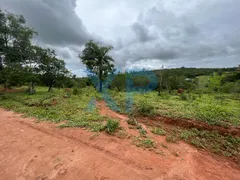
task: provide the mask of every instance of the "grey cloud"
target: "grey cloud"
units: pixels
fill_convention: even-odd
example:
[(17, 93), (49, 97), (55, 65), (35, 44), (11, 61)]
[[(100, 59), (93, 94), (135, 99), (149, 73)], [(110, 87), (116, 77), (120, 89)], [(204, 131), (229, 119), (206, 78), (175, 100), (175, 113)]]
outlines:
[(136, 22), (132, 24), (132, 29), (136, 35), (139, 41), (142, 42), (146, 42), (151, 40), (155, 38), (149, 35), (149, 31), (144, 25), (140, 24), (137, 22)]
[[(119, 54), (127, 50), (128, 48), (129, 53), (121, 56), (126, 60), (125, 66), (129, 66), (132, 62), (136, 68), (141, 64), (144, 67), (142, 60), (149, 60), (145, 62), (152, 63), (151, 60), (158, 61), (162, 63), (169, 64), (180, 62), (183, 64), (189, 64), (203, 67), (204, 65), (208, 66), (220, 66), (219, 62), (223, 63), (225, 58), (226, 61), (231, 60), (226, 66), (233, 66), (238, 60), (240, 52), (240, 28), (236, 19), (238, 12), (234, 6), (235, 0), (223, 3), (218, 1), (213, 0), (209, 3), (204, 3), (201, 1), (196, 1), (198, 6), (194, 6), (192, 9), (175, 13), (174, 8), (169, 8), (172, 2), (172, 1), (163, 1), (144, 12), (140, 12), (136, 22), (134, 24), (135, 32), (139, 38), (133, 43), (123, 45), (123, 49), (118, 51)], [(146, 43), (149, 39), (148, 35), (154, 33), (158, 34), (151, 41), (151, 43)], [(230, 9), (224, 10), (224, 13), (221, 13), (226, 6)], [(165, 7), (166, 2), (171, 2)], [(180, 1), (177, 1), (180, 6)], [(203, 12), (200, 7), (203, 7)]]
[(44, 43), (58, 46), (71, 44), (80, 45), (84, 44), (87, 40), (91, 38), (91, 37), (85, 28), (81, 20), (74, 11), (74, 9), (76, 6), (76, 0), (3, 0), (0, 4), (5, 8), (16, 13), (24, 15), (27, 20), (28, 24), (34, 27), (39, 34), (38, 38), (39, 38), (42, 43)]

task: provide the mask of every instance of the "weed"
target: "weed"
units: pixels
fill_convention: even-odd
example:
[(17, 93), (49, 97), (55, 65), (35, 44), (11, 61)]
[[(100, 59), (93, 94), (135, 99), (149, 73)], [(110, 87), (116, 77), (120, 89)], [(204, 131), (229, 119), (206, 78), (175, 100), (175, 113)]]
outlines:
[(143, 128), (139, 123), (136, 127), (136, 129), (140, 130), (141, 129)]
[(118, 137), (121, 139), (124, 139), (128, 137), (128, 135), (126, 131), (124, 130), (119, 130), (116, 135)]
[(150, 149), (155, 148), (156, 148), (156, 145), (153, 140), (152, 140), (148, 138), (147, 139), (139, 137), (134, 137), (133, 142), (137, 147), (150, 148)]
[(165, 130), (161, 128), (157, 128), (157, 127), (153, 129), (152, 130), (151, 132), (158, 135), (163, 136), (167, 135), (166, 134)]
[(179, 138), (177, 134), (173, 133), (172, 133), (166, 136), (167, 143), (168, 142), (175, 143), (179, 141)]
[(79, 89), (76, 87), (73, 88), (73, 93), (72, 91), (73, 95), (77, 95), (80, 94), (80, 89)]
[(182, 93), (180, 96), (181, 100), (188, 100), (188, 98), (186, 94)]
[(108, 134), (112, 134), (115, 133), (118, 128), (119, 130), (119, 121), (114, 120), (110, 119), (109, 119), (106, 124), (105, 126), (105, 130)]
[(128, 118), (127, 122), (129, 125), (136, 126), (138, 125), (138, 123), (136, 119), (131, 119), (133, 118), (129, 119)]
[(144, 147), (149, 148), (156, 148), (156, 146), (153, 140), (149, 139), (145, 139), (141, 141), (143, 142), (142, 143)]
[(147, 131), (146, 130), (142, 128), (143, 129), (139, 129), (139, 131), (140, 135), (146, 137), (147, 133)]

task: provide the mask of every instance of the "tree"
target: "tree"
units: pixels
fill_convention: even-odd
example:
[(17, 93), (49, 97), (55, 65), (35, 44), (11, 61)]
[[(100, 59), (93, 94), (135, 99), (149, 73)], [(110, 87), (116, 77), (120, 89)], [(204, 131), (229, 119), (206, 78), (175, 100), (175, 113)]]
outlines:
[(51, 89), (58, 79), (65, 77), (65, 75), (69, 73), (69, 72), (65, 67), (65, 63), (64, 61), (57, 58), (55, 53), (54, 50), (46, 49), (41, 49), (39, 50), (40, 55), (38, 69), (39, 72), (37, 73), (41, 74), (42, 80), (49, 88), (48, 91), (49, 93), (51, 90)]
[(13, 84), (11, 83), (16, 84), (17, 80), (20, 81), (22, 76), (17, 75), (23, 74), (25, 70), (24, 66), (26, 65), (26, 60), (29, 59), (29, 52), (32, 48), (31, 44), (31, 40), (33, 36), (36, 32), (32, 29), (26, 26), (26, 22), (23, 16), (19, 15), (15, 15), (7, 12), (5, 13), (0, 10), (0, 57), (1, 55), (0, 62), (0, 66), (1, 74), (3, 83), (5, 84), (5, 88)]
[(86, 65), (89, 70), (94, 74), (98, 76), (99, 82), (99, 91), (102, 92), (102, 83), (109, 73), (114, 71), (114, 65), (112, 64), (114, 61), (112, 57), (108, 55), (109, 51), (114, 47), (110, 46), (102, 46), (98, 43), (95, 42), (91, 40), (87, 44), (86, 42), (85, 48), (82, 52), (82, 54), (78, 56), (81, 59), (82, 63)]

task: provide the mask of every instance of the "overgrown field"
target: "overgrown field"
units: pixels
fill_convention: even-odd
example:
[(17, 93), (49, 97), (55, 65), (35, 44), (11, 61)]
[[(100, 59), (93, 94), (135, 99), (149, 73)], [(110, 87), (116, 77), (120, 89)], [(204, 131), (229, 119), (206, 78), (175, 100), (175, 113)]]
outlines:
[(214, 93), (216, 94), (190, 93), (186, 93), (179, 95), (176, 93), (169, 94), (168, 92), (162, 92), (160, 96), (155, 92), (142, 93), (132, 92), (128, 93), (111, 91), (113, 92), (110, 93), (113, 98), (116, 104), (109, 104), (113, 109), (117, 109), (124, 113), (129, 113), (136, 116), (144, 115), (147, 116), (159, 115), (167, 117), (176, 118), (192, 119), (202, 121), (207, 123), (210, 125), (216, 125), (225, 127), (234, 126), (236, 127), (240, 125), (240, 94), (222, 94)]
[[(39, 87), (36, 94), (30, 95), (24, 92), (2, 93), (0, 96), (0, 106), (18, 112), (23, 113), (27, 116), (36, 118), (39, 120), (45, 120), (58, 123), (63, 121), (64, 123), (59, 126), (62, 127), (79, 127), (88, 128), (92, 130), (97, 132), (103, 130), (105, 130), (110, 133), (113, 131), (110, 126), (115, 123), (115, 121), (106, 117), (99, 115), (95, 106), (96, 99), (102, 98), (93, 87), (86, 88), (74, 90), (68, 89), (54, 89), (53, 92), (47, 92), (47, 88), (43, 87)], [(119, 128), (117, 127), (113, 127), (114, 129)]]

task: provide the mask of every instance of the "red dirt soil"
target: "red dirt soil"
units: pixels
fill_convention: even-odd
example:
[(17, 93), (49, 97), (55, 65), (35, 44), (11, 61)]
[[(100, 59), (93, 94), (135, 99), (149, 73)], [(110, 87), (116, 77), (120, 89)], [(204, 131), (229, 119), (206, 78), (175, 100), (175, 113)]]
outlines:
[[(56, 128), (56, 124), (53, 124), (45, 122), (37, 123), (34, 119), (24, 118), (20, 115), (13, 112), (0, 109), (0, 179), (9, 180), (26, 180), (33, 179), (40, 180), (51, 179), (82, 180), (91, 179), (96, 180), (121, 179), (136, 179), (140, 180), (151, 179), (157, 180), (170, 179), (217, 179), (221, 180), (228, 179), (239, 179), (240, 175), (240, 168), (231, 161), (225, 158), (221, 157), (216, 158), (216, 156), (206, 152), (200, 151), (193, 147), (185, 143), (173, 144), (167, 144), (168, 149), (161, 147), (164, 155), (158, 154), (155, 152), (138, 148), (132, 144), (130, 139), (121, 139), (115, 136), (110, 136), (102, 132), (97, 136), (93, 133), (83, 129), (77, 128), (68, 128), (62, 129)], [(126, 117), (113, 112), (100, 103), (100, 112), (108, 116), (117, 118), (121, 121), (121, 125), (126, 125)], [(165, 141), (164, 137), (154, 138), (158, 144)], [(180, 155), (177, 157), (171, 152), (176, 152)], [(127, 130), (128, 133), (134, 133)]]
[(158, 126), (160, 121), (160, 123), (162, 123), (171, 124), (177, 126), (188, 128), (196, 128), (202, 130), (216, 131), (221, 134), (223, 135), (228, 134), (239, 136), (240, 136), (240, 127), (230, 127), (226, 128), (218, 126), (210, 125), (204, 122), (198, 121), (197, 120), (181, 119), (179, 118), (175, 119), (167, 117), (157, 116), (155, 117), (138, 117), (137, 120), (145, 124), (154, 126)]

